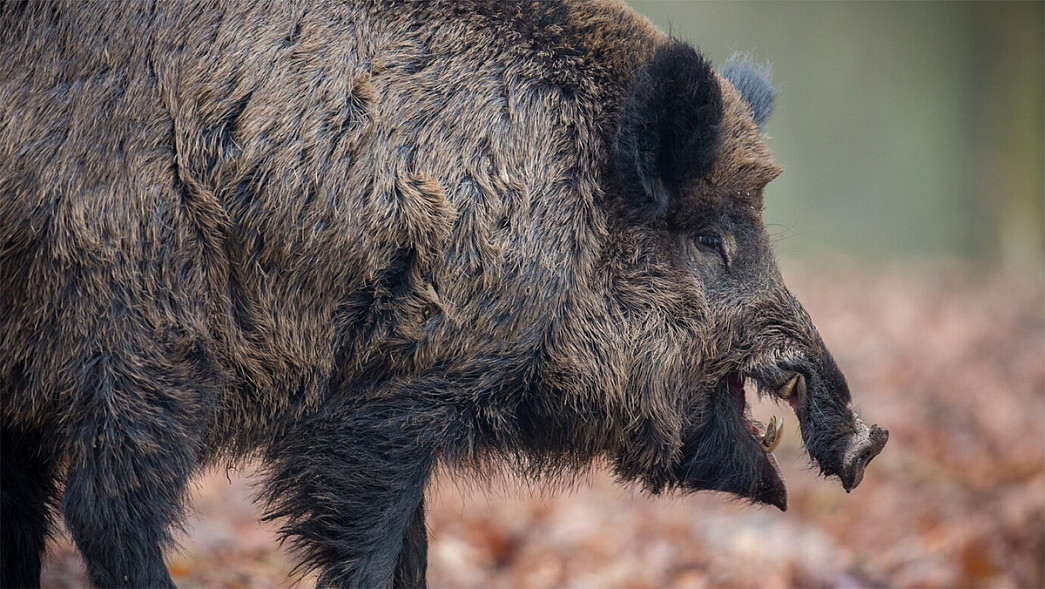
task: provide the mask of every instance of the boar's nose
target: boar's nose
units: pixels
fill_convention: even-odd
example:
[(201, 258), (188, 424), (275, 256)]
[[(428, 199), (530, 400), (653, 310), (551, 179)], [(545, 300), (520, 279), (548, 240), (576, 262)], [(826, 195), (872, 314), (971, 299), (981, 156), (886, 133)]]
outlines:
[(857, 430), (852, 436), (843, 456), (841, 472), (839, 474), (844, 490), (849, 492), (861, 483), (867, 464), (882, 451), (889, 437), (888, 431), (876, 425), (869, 428), (861, 421), (859, 421)]

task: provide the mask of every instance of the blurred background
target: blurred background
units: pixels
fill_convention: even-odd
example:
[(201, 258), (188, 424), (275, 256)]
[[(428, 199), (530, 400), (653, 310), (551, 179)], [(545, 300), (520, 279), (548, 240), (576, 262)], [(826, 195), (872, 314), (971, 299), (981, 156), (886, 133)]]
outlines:
[[(568, 489), (542, 491), (506, 480), (482, 487), (440, 478), (429, 495), (430, 584), (435, 587), (1041, 587), (1045, 585), (1045, 253), (1043, 3), (991, 2), (632, 2), (634, 8), (677, 37), (692, 41), (719, 66), (735, 51), (772, 64), (779, 100), (767, 128), (770, 147), (786, 172), (768, 188), (766, 217), (786, 280), (808, 309), (847, 376), (864, 419), (890, 429), (890, 442), (851, 495), (809, 468), (790, 409), (769, 404), (754, 408), (763, 423), (774, 413), (788, 422), (778, 457), (790, 490), (790, 511), (757, 508), (713, 494), (655, 499), (617, 483), (598, 466)], [(289, 576), (293, 560), (277, 545), (274, 525), (258, 525), (247, 469), (215, 472), (196, 489), (197, 515), (188, 522), (181, 550), (169, 560), (179, 586), (262, 587), (314, 582)], [(46, 565), (45, 586), (82, 586), (82, 566), (66, 540), (59, 541)]]
[(737, 52), (772, 65), (778, 97), (776, 113), (767, 125), (771, 148), (786, 171), (769, 189), (766, 218), (779, 226), (779, 256), (800, 258), (831, 253), (880, 262), (955, 259), (1041, 280), (1043, 261), (1043, 161), (1043, 79), (1043, 4), (1034, 2), (635, 2), (631, 4), (664, 29), (695, 44), (718, 65)]

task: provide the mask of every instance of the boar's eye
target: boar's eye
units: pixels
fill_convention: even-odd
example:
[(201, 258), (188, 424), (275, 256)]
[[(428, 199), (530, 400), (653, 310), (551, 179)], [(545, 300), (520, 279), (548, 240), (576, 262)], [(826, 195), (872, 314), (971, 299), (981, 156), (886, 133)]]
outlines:
[(696, 240), (697, 244), (703, 249), (712, 252), (717, 253), (721, 258), (724, 265), (728, 266), (729, 262), (721, 236), (714, 234), (707, 233), (697, 235)]
[(722, 241), (720, 236), (711, 234), (704, 234), (696, 236), (698, 243), (707, 248), (720, 252), (722, 251)]

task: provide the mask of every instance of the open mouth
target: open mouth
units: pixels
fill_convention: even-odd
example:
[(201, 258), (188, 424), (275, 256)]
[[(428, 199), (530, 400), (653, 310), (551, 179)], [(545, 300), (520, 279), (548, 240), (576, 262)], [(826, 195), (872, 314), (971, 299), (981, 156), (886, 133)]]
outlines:
[(760, 397), (768, 397), (787, 402), (795, 411), (806, 393), (805, 377), (799, 373), (791, 373), (783, 384), (778, 386), (766, 386), (761, 380), (746, 376), (739, 372), (733, 372), (726, 377), (726, 385), (736, 404), (742, 426), (755, 441), (763, 453), (768, 464), (765, 474), (770, 479), (759, 486), (767, 491), (772, 490), (768, 495), (760, 495), (757, 499), (773, 504), (782, 509), (786, 509), (786, 488), (783, 476), (774, 453), (783, 438), (783, 428), (784, 420), (773, 415), (767, 425), (755, 420), (751, 417), (751, 408), (747, 401), (747, 390), (752, 390)]
[(763, 451), (770, 455), (778, 447), (783, 434), (783, 418), (778, 419), (774, 414), (768, 425), (752, 420), (746, 398), (746, 388), (754, 388), (759, 396), (769, 396), (785, 401), (795, 410), (805, 394), (805, 377), (799, 373), (795, 373), (781, 386), (772, 389), (764, 386), (756, 379), (744, 376), (740, 373), (734, 372), (727, 375), (727, 386), (729, 391), (735, 398), (741, 420), (745, 428), (758, 442)]
[(876, 425), (868, 427), (851, 407), (846, 382), (832, 362), (828, 362), (817, 371), (796, 370), (777, 365), (762, 365), (729, 373), (719, 382), (709, 411), (699, 427), (688, 433), (682, 449), (677, 475), (683, 487), (692, 490), (714, 490), (728, 492), (750, 500), (775, 506), (782, 510), (787, 509), (787, 491), (774, 451), (781, 443), (784, 421), (774, 415), (766, 425), (753, 419), (746, 392), (788, 403), (798, 419), (804, 448), (825, 476), (837, 475), (846, 492), (860, 484), (866, 464), (881, 451), (888, 439), (888, 432)]
[(784, 421), (774, 415), (766, 425), (753, 419), (746, 393), (789, 404), (797, 419), (804, 449), (824, 477), (837, 476), (846, 492), (850, 491), (861, 482), (867, 464), (880, 453), (888, 440), (888, 431), (876, 425), (867, 426), (853, 408), (847, 383), (831, 357), (826, 355), (813, 361), (802, 358), (782, 363), (776, 357), (768, 362), (752, 363), (728, 373), (716, 385), (696, 428), (685, 433), (676, 475), (684, 489), (723, 491), (756, 502), (775, 506), (784, 511), (787, 507), (787, 490), (774, 453), (782, 439)]

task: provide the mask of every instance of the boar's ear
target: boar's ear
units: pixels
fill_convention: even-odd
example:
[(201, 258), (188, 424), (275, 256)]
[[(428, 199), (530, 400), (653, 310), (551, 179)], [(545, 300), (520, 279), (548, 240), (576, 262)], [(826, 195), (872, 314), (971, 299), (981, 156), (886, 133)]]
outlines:
[(659, 218), (668, 210), (673, 190), (703, 175), (715, 159), (719, 143), (719, 132), (723, 111), (720, 88), (709, 62), (687, 44), (676, 41), (659, 49), (651, 61), (640, 69), (627, 93), (622, 106), (616, 142), (616, 169), (626, 197), (637, 214), (649, 218)]
[(762, 129), (772, 113), (775, 94), (770, 82), (771, 76), (771, 68), (767, 65), (760, 65), (738, 54), (733, 54), (727, 61), (720, 70), (723, 77), (730, 81), (740, 94), (742, 99), (751, 109), (755, 123)]

